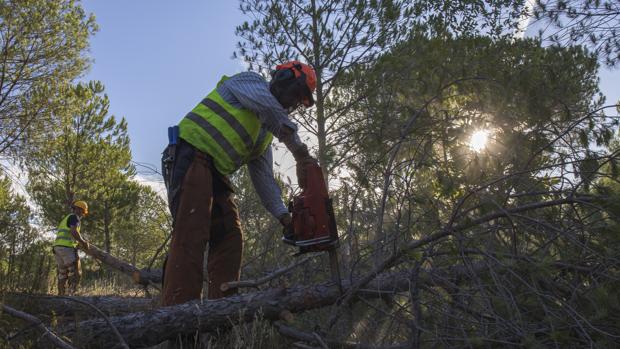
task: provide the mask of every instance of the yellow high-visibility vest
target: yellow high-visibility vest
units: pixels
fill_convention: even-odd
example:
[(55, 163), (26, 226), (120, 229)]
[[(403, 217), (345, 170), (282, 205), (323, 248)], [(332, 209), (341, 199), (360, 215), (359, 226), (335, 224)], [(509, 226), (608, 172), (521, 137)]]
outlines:
[[(268, 131), (261, 127), (261, 123), (256, 114), (246, 109), (235, 108), (224, 100), (215, 88), (210, 94), (205, 98), (190, 112), (183, 119), (179, 125), (179, 131), (180, 137), (201, 151), (210, 155), (216, 168), (221, 174), (228, 175), (233, 173), (244, 164), (266, 152), (274, 136)], [(218, 86), (229, 77), (225, 76), (219, 81)]]
[[(56, 238), (54, 242), (54, 246), (60, 246), (74, 248), (78, 247), (78, 242), (74, 239), (70, 232), (70, 228), (68, 225), (68, 221), (69, 217), (74, 214), (70, 214), (65, 216), (58, 226)], [(77, 226), (77, 231), (80, 232), (80, 225)]]

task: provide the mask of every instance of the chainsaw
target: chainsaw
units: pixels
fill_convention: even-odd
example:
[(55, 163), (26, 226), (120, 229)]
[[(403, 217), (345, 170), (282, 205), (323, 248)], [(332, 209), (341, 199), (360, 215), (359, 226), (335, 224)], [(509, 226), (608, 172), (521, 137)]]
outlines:
[(333, 281), (341, 288), (341, 280), (336, 249), (339, 247), (339, 240), (333, 207), (328, 192), (321, 167), (316, 163), (305, 164), (306, 178), (306, 183), (300, 194), (295, 196), (289, 204), (289, 210), (292, 215), (292, 222), (294, 239), (291, 243), (300, 248), (298, 255), (310, 252), (328, 251), (330, 260), (330, 267)]

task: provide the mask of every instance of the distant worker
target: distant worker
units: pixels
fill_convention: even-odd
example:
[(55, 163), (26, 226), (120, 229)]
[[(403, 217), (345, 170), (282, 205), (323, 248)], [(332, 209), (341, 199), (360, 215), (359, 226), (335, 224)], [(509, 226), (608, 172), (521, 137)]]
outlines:
[[(282, 201), (281, 194), (273, 173), (271, 142), (274, 136), (284, 143), (295, 158), (299, 185), (303, 187), (305, 179), (304, 165), (315, 161), (297, 134), (297, 127), (287, 115), (302, 105), (307, 108), (314, 104), (313, 93), (316, 87), (316, 76), (313, 68), (296, 60), (276, 66), (269, 84), (259, 73), (245, 72), (222, 78), (215, 89), (184, 117), (178, 126), (169, 129), (170, 144), (163, 154), (162, 169), (168, 192), (168, 201), (173, 220), (173, 234), (164, 274), (162, 305), (173, 305), (200, 298), (203, 280), (203, 257), (207, 242), (209, 246), (207, 266), (208, 276), (208, 298), (212, 299), (232, 295), (236, 290), (220, 291), (220, 284), (239, 279), (242, 251), (242, 235), (238, 211), (233, 196), (233, 188), (227, 177), (246, 164), (253, 184), (264, 206), (285, 227), (284, 232), (291, 232), (291, 216)], [(293, 239), (290, 233), (283, 238)], [(177, 142), (175, 129), (179, 137)]]
[(69, 287), (69, 294), (75, 294), (81, 277), (80, 261), (77, 251), (78, 246), (84, 250), (89, 250), (89, 244), (80, 234), (81, 218), (88, 214), (88, 204), (84, 201), (75, 201), (72, 205), (72, 213), (65, 216), (58, 226), (57, 233), (53, 249), (58, 268), (58, 295), (65, 295), (67, 283)]

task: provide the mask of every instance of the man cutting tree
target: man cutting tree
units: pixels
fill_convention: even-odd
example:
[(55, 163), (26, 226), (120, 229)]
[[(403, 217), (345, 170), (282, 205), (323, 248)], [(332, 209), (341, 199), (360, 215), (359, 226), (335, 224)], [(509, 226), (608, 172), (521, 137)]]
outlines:
[(227, 177), (244, 165), (248, 165), (250, 176), (263, 205), (285, 228), (285, 240), (292, 240), (291, 217), (281, 198), (281, 193), (273, 174), (271, 143), (274, 136), (284, 143), (295, 158), (299, 185), (303, 187), (305, 182), (305, 165), (316, 162), (298, 136), (296, 126), (287, 115), (300, 106), (310, 107), (315, 103), (312, 94), (316, 87), (316, 74), (310, 66), (297, 61), (291, 61), (276, 67), (269, 83), (259, 74), (246, 72), (222, 78), (215, 89), (184, 117), (178, 126), (178, 141), (173, 127), (170, 146), (164, 151), (162, 170), (168, 191), (168, 201), (173, 220), (173, 234), (164, 274), (162, 305), (173, 305), (200, 298), (203, 276), (203, 255), (208, 241), (209, 247), (207, 266), (209, 283), (208, 298), (219, 298), (234, 293), (234, 289), (224, 292), (219, 289), (221, 284), (239, 279), (242, 251), (242, 236), (237, 207), (233, 198), (233, 189)]
[(80, 260), (77, 251), (78, 245), (85, 251), (89, 249), (89, 243), (80, 235), (81, 218), (88, 214), (88, 204), (84, 201), (79, 200), (72, 203), (72, 213), (66, 215), (60, 223), (58, 227), (53, 249), (58, 269), (58, 291), (59, 295), (66, 295), (67, 282), (69, 287), (69, 294), (75, 294), (81, 277)]

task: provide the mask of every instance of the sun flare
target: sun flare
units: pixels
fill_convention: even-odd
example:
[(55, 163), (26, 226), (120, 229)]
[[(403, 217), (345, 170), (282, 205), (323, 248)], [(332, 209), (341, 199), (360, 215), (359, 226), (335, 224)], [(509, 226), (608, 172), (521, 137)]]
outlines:
[(489, 135), (489, 131), (487, 130), (478, 130), (473, 133), (470, 140), (469, 145), (474, 152), (481, 152), (486, 146), (488, 141)]

